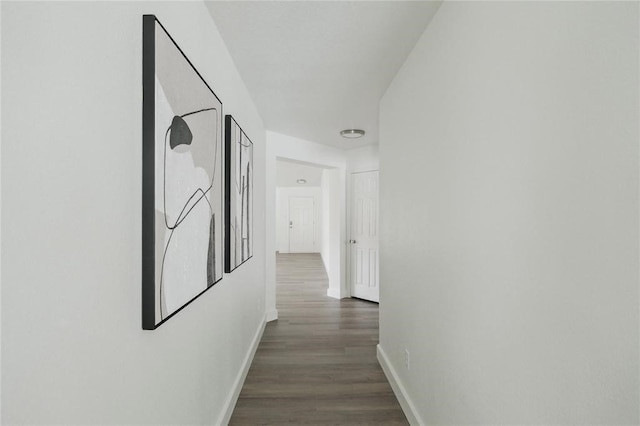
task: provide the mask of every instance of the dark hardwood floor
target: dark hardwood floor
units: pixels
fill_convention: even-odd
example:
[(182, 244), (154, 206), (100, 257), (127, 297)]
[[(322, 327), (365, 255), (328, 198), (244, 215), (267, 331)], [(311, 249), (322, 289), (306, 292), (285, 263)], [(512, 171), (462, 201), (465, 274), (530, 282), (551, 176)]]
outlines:
[(268, 323), (230, 421), (231, 425), (310, 424), (354, 425), (389, 424), (408, 424), (406, 419), (376, 358), (376, 345), (378, 341), (378, 304), (355, 299), (336, 300), (326, 296), (328, 280), (319, 254), (278, 254), (277, 259), (277, 305), (279, 320)]

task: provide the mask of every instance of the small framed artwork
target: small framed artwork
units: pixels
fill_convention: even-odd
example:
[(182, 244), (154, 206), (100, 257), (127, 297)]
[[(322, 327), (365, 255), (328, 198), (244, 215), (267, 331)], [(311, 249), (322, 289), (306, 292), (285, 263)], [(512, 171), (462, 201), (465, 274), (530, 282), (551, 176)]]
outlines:
[(225, 121), (226, 183), (225, 189), (226, 197), (226, 211), (225, 216), (226, 220), (225, 257), (225, 272), (231, 272), (252, 257), (253, 253), (253, 144), (232, 116), (226, 114)]
[(142, 262), (142, 327), (147, 330), (155, 329), (177, 313), (220, 280), (223, 274), (223, 242), (222, 103), (154, 15), (143, 15), (143, 109)]

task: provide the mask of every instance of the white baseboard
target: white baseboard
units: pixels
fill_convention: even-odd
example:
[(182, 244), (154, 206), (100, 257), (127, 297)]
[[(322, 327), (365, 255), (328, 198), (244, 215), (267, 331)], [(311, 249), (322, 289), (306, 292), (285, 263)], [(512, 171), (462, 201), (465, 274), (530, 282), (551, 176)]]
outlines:
[(223, 407), (222, 413), (214, 424), (219, 425), (227, 425), (229, 422), (245, 380), (259, 344), (263, 335), (266, 323), (266, 315), (261, 325), (258, 329), (249, 350), (246, 355), (240, 370), (237, 375), (233, 385), (232, 390), (227, 399)]
[(337, 289), (329, 288), (327, 291), (327, 296), (330, 297), (337, 299), (341, 299), (342, 298), (339, 290)]
[(426, 425), (419, 415), (413, 403), (409, 397), (396, 372), (382, 348), (378, 343), (377, 348), (377, 358), (391, 386), (394, 393), (400, 404), (407, 419), (411, 425)]
[(270, 322), (278, 319), (278, 313), (277, 309), (275, 309), (273, 310), (265, 313), (265, 320), (266, 322)]

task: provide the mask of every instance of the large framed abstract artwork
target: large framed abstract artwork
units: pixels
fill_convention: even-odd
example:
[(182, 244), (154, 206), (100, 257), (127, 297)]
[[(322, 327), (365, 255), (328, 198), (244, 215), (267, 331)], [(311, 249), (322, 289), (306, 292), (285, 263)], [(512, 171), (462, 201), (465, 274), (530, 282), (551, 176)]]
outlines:
[(154, 15), (143, 15), (143, 106), (142, 269), (142, 329), (154, 329), (174, 315), (221, 279), (223, 272), (223, 236), (222, 103)]
[(225, 120), (226, 184), (225, 188), (226, 198), (225, 226), (227, 231), (225, 235), (225, 272), (230, 272), (252, 257), (253, 251), (253, 144), (231, 115), (226, 115)]

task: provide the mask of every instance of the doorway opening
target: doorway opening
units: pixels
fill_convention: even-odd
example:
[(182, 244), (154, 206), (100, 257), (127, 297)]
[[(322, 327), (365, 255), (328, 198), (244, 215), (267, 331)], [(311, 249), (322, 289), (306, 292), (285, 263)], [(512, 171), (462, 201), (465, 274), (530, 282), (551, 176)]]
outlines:
[(333, 174), (338, 172), (335, 168), (283, 158), (277, 158), (276, 165), (276, 251), (280, 253), (319, 253), (331, 282), (332, 260), (332, 250), (332, 244), (339, 243), (340, 239), (340, 230), (342, 225), (339, 215), (342, 207), (336, 201), (337, 183), (332, 178)]

